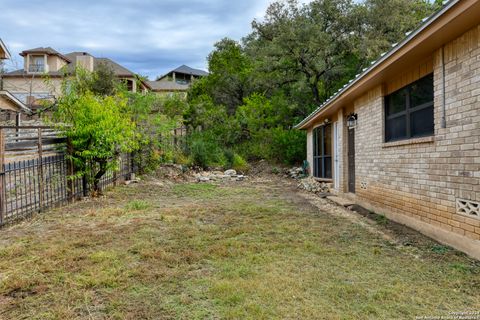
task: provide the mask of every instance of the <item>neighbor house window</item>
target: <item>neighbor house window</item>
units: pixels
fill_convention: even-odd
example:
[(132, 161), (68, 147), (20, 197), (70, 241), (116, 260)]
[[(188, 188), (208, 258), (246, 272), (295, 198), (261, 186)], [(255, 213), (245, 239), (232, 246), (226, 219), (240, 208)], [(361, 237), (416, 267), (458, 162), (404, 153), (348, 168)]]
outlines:
[(385, 141), (387, 142), (434, 135), (434, 105), (433, 100), (434, 96), (433, 79), (433, 73), (385, 97)]
[(313, 131), (313, 151), (314, 155), (313, 172), (314, 176), (319, 178), (332, 179), (332, 134), (331, 125), (325, 125), (315, 128)]
[(45, 57), (42, 55), (38, 56), (34, 55), (30, 57), (30, 61), (29, 72), (44, 72), (45, 70)]

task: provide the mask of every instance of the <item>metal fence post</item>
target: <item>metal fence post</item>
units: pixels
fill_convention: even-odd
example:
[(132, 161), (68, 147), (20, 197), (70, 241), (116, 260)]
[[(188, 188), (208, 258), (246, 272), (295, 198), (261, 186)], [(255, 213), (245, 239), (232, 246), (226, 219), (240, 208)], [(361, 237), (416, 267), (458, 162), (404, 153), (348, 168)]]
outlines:
[(74, 192), (75, 185), (75, 181), (73, 177), (74, 173), (74, 170), (73, 161), (71, 157), (73, 153), (73, 146), (70, 138), (68, 138), (67, 141), (67, 157), (66, 161), (67, 167), (67, 193), (68, 201), (73, 203), (74, 199), (75, 191)]
[(40, 212), (43, 208), (44, 204), (44, 180), (43, 155), (42, 134), (42, 130), (43, 129), (39, 128), (37, 129), (38, 133), (38, 138), (37, 142), (38, 154), (39, 159), (38, 162), (39, 182), (39, 206)]
[(0, 128), (0, 224), (1, 226), (4, 222), (6, 210), (6, 203), (5, 170), (4, 166), (5, 152), (5, 136), (4, 129)]

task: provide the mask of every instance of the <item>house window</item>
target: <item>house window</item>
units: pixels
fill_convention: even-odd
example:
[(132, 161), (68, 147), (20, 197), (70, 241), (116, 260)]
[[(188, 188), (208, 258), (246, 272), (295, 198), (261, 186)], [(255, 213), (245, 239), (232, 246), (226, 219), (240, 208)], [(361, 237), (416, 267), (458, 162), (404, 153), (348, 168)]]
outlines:
[(45, 70), (45, 57), (42, 55), (32, 55), (30, 58), (29, 72), (44, 72)]
[(388, 142), (434, 135), (434, 110), (433, 73), (423, 78), (385, 97), (385, 141)]
[(127, 91), (132, 92), (133, 92), (133, 81), (128, 79), (123, 79), (123, 82)]
[(313, 173), (315, 177), (319, 178), (332, 179), (332, 132), (331, 125), (326, 125), (315, 128), (313, 132), (313, 150), (314, 154)]

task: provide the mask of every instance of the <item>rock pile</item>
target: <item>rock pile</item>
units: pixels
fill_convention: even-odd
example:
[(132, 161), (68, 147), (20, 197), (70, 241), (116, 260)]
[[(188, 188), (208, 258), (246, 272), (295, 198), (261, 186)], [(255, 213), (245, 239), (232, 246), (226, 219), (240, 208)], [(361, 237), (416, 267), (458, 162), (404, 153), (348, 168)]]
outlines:
[(239, 174), (234, 170), (228, 170), (224, 172), (217, 171), (209, 172), (203, 172), (195, 174), (198, 183), (204, 183), (212, 181), (242, 181), (248, 178), (244, 175)]
[(192, 173), (188, 168), (181, 165), (173, 164), (163, 164), (155, 173), (155, 177), (162, 180), (166, 180), (174, 182), (180, 182), (189, 181), (193, 180)]
[(293, 167), (295, 168), (287, 169), (286, 172), (285, 172), (288, 177), (295, 179), (299, 179), (303, 177), (304, 177), (303, 169), (300, 167)]
[(315, 179), (316, 178), (310, 177), (308, 177), (304, 179), (301, 179), (299, 184), (298, 187), (312, 193), (322, 193), (326, 194), (329, 193), (329, 185), (326, 183), (320, 182)]

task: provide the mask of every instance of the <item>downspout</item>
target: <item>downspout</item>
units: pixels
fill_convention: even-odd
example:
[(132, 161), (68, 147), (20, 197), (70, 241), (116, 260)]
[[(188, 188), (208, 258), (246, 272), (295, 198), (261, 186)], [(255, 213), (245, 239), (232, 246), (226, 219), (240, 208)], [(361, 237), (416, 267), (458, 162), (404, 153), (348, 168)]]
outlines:
[(445, 47), (443, 44), (442, 49), (442, 56), (441, 54), (442, 62), (442, 111), (441, 128), (445, 129), (446, 127), (446, 77), (445, 72), (446, 74), (445, 61)]

